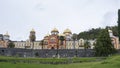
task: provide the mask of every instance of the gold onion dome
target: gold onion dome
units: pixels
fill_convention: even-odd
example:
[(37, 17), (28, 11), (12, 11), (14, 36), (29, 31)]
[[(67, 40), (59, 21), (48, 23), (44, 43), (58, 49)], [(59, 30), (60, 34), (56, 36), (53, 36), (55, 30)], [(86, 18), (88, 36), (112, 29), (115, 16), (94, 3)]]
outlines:
[(57, 28), (55, 28), (50, 32), (59, 32)]
[(32, 30), (29, 32), (35, 32), (35, 31), (32, 27)]
[(71, 30), (67, 28), (66, 31), (65, 29), (63, 33), (66, 34), (64, 33), (68, 33), (72, 34)]
[(4, 33), (4, 36), (9, 36), (8, 32), (7, 31), (5, 35)]

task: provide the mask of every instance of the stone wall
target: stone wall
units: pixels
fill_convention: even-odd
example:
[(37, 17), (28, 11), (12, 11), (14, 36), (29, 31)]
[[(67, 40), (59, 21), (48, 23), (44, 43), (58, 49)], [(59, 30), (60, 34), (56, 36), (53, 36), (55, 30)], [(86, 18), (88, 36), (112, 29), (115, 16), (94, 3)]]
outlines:
[(25, 49), (11, 48), (0, 48), (0, 55), (11, 56), (27, 57), (40, 57), (45, 58), (50, 57), (48, 58), (57, 56), (62, 57), (76, 57), (74, 56), (81, 57), (94, 57), (94, 52), (95, 54), (94, 50), (90, 49), (85, 49), (87, 50), (81, 49), (62, 49), (56, 50), (58, 49), (52, 50), (45, 49), (43, 50), (39, 49), (35, 50), (31, 49)]

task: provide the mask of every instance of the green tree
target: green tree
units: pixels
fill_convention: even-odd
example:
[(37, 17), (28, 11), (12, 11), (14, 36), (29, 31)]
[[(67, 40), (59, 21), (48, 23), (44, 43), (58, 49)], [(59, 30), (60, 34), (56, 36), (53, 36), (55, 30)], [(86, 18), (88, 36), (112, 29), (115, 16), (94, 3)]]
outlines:
[(101, 28), (97, 28), (95, 29), (93, 28), (87, 31), (82, 32), (78, 34), (78, 39), (82, 38), (85, 39), (96, 39), (97, 37), (97, 36), (102, 29)]
[(8, 44), (8, 48), (14, 48), (15, 46), (15, 45), (12, 41)]
[(118, 11), (118, 30), (119, 42), (120, 40), (120, 8)]
[(40, 44), (42, 46), (42, 50), (44, 45), (44, 40), (42, 40), (41, 39)]
[(74, 33), (72, 37), (73, 41), (74, 41), (73, 46), (75, 50), (75, 40), (77, 40), (78, 35)]
[(115, 53), (115, 49), (111, 42), (111, 37), (110, 39), (108, 31), (109, 30), (105, 29), (104, 30), (103, 29), (97, 39), (95, 47), (95, 52), (96, 56), (107, 56), (112, 54)]
[(87, 40), (84, 45), (85, 55), (86, 57), (86, 51), (89, 47), (90, 49), (90, 43), (87, 41), (89, 40)]
[(86, 49), (90, 48), (90, 42), (86, 41), (84, 45), (84, 49)]
[(34, 42), (36, 38), (36, 36), (35, 35), (31, 35), (30, 37), (30, 41), (31, 41), (33, 45), (32, 44), (32, 49), (34, 49)]
[[(77, 40), (78, 39), (82, 38), (85, 39), (94, 39), (92, 40), (96, 39), (99, 33), (100, 32), (105, 29), (101, 28), (97, 28), (95, 29), (93, 28), (87, 31), (81, 32), (78, 34)], [(120, 26), (119, 29), (118, 28), (118, 26), (106, 26), (106, 28), (110, 28), (113, 32), (114, 37), (115, 36), (119, 36), (117, 35), (120, 34), (120, 33), (118, 33), (118, 29), (120, 31)]]
[(75, 33), (74, 33), (72, 37), (73, 40), (77, 40), (78, 35)]
[(65, 38), (64, 36), (59, 36), (60, 44), (61, 45), (63, 45), (63, 40), (64, 42)]

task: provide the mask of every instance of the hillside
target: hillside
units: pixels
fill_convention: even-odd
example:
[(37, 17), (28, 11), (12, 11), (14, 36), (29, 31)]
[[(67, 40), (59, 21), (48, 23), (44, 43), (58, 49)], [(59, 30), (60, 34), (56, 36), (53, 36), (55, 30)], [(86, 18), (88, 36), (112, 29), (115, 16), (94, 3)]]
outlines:
[[(87, 31), (81, 32), (78, 34), (78, 39), (82, 38), (85, 39), (96, 39), (99, 34), (103, 29), (104, 28), (97, 28), (95, 29), (93, 28)], [(109, 27), (113, 32), (114, 35), (117, 36), (118, 36), (118, 27), (116, 26), (113, 26)], [(107, 26), (106, 28), (108, 28)]]

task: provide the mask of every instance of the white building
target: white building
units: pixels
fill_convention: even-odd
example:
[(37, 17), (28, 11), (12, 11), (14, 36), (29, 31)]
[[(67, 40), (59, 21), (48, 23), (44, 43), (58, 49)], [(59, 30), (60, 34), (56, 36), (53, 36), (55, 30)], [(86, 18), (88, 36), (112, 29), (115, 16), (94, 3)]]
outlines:
[(32, 49), (42, 49), (41, 44), (40, 46), (40, 41), (31, 42), (28, 40), (24, 41), (13, 41), (14, 45), (15, 43), (15, 48), (19, 48)]
[(109, 35), (112, 41), (112, 45), (113, 44), (115, 49), (120, 49), (119, 38), (116, 36), (114, 36), (112, 30), (109, 29), (109, 31), (108, 29)]
[(7, 48), (9, 43), (10, 37), (7, 31), (6, 34), (2, 35), (4, 34), (0, 34), (0, 47), (3, 48)]

